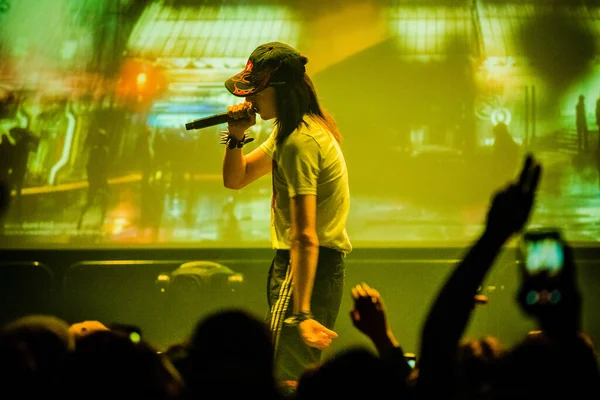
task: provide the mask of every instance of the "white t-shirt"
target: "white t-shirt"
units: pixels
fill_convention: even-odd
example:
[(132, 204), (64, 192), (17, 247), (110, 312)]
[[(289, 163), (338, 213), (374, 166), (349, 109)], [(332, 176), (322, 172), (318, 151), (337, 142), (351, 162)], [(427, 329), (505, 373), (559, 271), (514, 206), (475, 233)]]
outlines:
[(350, 204), (348, 177), (345, 160), (339, 144), (331, 132), (316, 117), (304, 116), (304, 122), (285, 141), (279, 148), (276, 142), (277, 128), (260, 146), (276, 163), (273, 169), (273, 203), (271, 209), (271, 238), (273, 249), (290, 249), (290, 199), (297, 195), (316, 195), (316, 229), (320, 246), (335, 249), (347, 254), (353, 249), (345, 228)]

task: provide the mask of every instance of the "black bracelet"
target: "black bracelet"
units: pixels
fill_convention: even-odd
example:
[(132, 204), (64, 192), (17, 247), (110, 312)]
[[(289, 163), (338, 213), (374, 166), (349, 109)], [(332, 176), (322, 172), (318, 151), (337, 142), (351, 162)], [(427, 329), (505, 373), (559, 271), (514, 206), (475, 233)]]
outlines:
[(290, 326), (295, 326), (304, 321), (310, 319), (314, 319), (313, 313), (309, 312), (299, 312), (284, 320), (284, 324), (285, 323)]
[(228, 149), (241, 148), (246, 144), (250, 142), (254, 141), (254, 138), (249, 137), (245, 132), (242, 139), (238, 140), (235, 136), (231, 135), (228, 131), (221, 131), (221, 139), (220, 143), (226, 145)]

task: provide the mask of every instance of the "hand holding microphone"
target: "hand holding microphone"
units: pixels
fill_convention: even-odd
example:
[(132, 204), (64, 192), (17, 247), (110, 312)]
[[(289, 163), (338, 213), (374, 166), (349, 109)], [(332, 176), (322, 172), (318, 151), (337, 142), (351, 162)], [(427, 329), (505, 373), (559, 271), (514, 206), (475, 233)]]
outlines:
[(228, 107), (228, 114), (229, 118), (228, 125), (229, 134), (234, 136), (238, 140), (242, 140), (244, 137), (244, 132), (256, 123), (256, 112), (251, 102), (244, 102), (244, 103), (233, 105)]
[[(186, 130), (191, 130), (202, 129), (226, 123), (229, 123), (229, 129), (247, 129), (255, 124), (255, 115), (257, 111), (250, 102), (244, 102), (244, 103), (228, 107), (228, 112), (225, 112), (197, 119), (186, 123), (185, 126)], [(236, 122), (232, 126), (231, 122)], [(241, 122), (245, 120), (245, 124)]]

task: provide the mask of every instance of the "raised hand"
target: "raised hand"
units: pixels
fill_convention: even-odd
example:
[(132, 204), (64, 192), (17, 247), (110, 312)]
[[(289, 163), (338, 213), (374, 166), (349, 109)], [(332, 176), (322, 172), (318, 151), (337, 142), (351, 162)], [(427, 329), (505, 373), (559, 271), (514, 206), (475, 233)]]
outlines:
[(316, 348), (320, 350), (324, 350), (329, 347), (333, 339), (338, 337), (337, 333), (329, 329), (314, 319), (308, 319), (299, 323), (298, 327), (300, 335), (306, 345)]
[(351, 320), (356, 328), (374, 341), (384, 337), (388, 334), (389, 330), (386, 313), (386, 309), (382, 298), (378, 291), (370, 287), (366, 283), (362, 283), (351, 289), (352, 295), (354, 302), (354, 306), (350, 313)]
[(496, 193), (488, 212), (486, 224), (486, 232), (503, 239), (507, 239), (512, 235), (522, 230), (529, 218), (533, 207), (536, 192), (539, 182), (541, 174), (541, 166), (530, 153), (526, 158), (518, 180), (509, 185), (507, 188)]

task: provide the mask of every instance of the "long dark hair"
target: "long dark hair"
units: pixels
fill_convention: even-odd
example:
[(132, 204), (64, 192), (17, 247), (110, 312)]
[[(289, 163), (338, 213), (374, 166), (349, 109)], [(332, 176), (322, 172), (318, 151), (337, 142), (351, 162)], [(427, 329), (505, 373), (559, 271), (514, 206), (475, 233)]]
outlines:
[(288, 83), (284, 85), (278, 85), (274, 86), (276, 93), (276, 100), (277, 118), (275, 124), (278, 130), (276, 140), (278, 144), (282, 144), (292, 132), (298, 128), (302, 123), (306, 124), (303, 118), (307, 115), (315, 117), (320, 120), (333, 135), (338, 142), (341, 142), (341, 135), (333, 118), (320, 106), (314, 85), (308, 75), (305, 73), (302, 78)]

